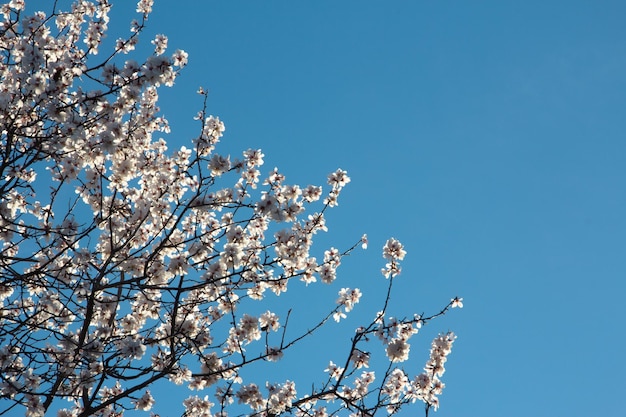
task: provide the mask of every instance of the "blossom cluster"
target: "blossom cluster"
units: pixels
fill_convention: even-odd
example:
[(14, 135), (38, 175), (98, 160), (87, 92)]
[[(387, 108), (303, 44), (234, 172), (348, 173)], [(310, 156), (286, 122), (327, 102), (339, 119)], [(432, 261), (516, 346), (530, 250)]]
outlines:
[(401, 270), (398, 261), (403, 260), (406, 253), (402, 244), (398, 240), (394, 238), (390, 238), (386, 243), (383, 249), (383, 256), (388, 262), (382, 270), (383, 275), (387, 278), (400, 274)]
[[(342, 168), (329, 174), (324, 185), (292, 185), (277, 167), (263, 175), (264, 155), (260, 149), (247, 149), (238, 156), (219, 154), (219, 144), (226, 132), (224, 121), (207, 111), (207, 91), (199, 89), (203, 109), (195, 117), (199, 133), (185, 146), (171, 149), (164, 138), (173, 129), (158, 107), (159, 89), (173, 86), (180, 70), (189, 63), (187, 52), (178, 49), (168, 54), (169, 40), (165, 34), (154, 35), (150, 54), (142, 59), (132, 57), (153, 8), (153, 0), (139, 0), (129, 34), (107, 46), (110, 0), (77, 0), (65, 11), (55, 1), (48, 12), (28, 13), (24, 0), (12, 0), (0, 7), (0, 188), (0, 414), (22, 408), (28, 417), (46, 416), (56, 410), (59, 417), (114, 416), (130, 409), (149, 412), (160, 406), (151, 384), (163, 380), (204, 393), (181, 400), (186, 416), (227, 416), (229, 407), (251, 408), (255, 414), (335, 415), (341, 408), (364, 411), (397, 406), (410, 397), (411, 383), (393, 391), (400, 379), (396, 363), (408, 360), (409, 340), (426, 318), (384, 319), (385, 312), (356, 332), (342, 366), (329, 363), (327, 384), (299, 395), (294, 382), (256, 384), (244, 378), (243, 368), (259, 363), (280, 361), (289, 349), (332, 320), (340, 321), (356, 308), (363, 294), (358, 288), (340, 287), (334, 307), (329, 299), (328, 315), (319, 317), (312, 328), (298, 332), (287, 328), (291, 310), (278, 303), (270, 310), (254, 308), (257, 302), (284, 294), (292, 285), (337, 285), (340, 264), (357, 246), (368, 247), (366, 234), (349, 249), (329, 248), (320, 252), (312, 245), (318, 233), (327, 231), (326, 215), (351, 179)], [(423, 389), (414, 397), (433, 405), (442, 386), (439, 380), (452, 341), (444, 338), (432, 349)], [(373, 353), (362, 345), (371, 333), (381, 339), (392, 370), (382, 377), (369, 368)], [(397, 275), (406, 252), (400, 242), (391, 238), (383, 248), (386, 278)], [(386, 392), (386, 403), (371, 392)], [(451, 307), (462, 306), (462, 299), (456, 298)]]
[(336, 302), (339, 306), (343, 306), (345, 313), (338, 309), (333, 315), (335, 321), (339, 322), (341, 318), (345, 318), (347, 313), (351, 311), (355, 305), (359, 302), (362, 294), (358, 288), (353, 289), (347, 288), (342, 288), (339, 292), (339, 297)]
[(445, 370), (444, 366), (451, 351), (452, 345), (456, 337), (452, 332), (440, 335), (434, 339), (431, 346), (430, 357), (425, 366), (425, 373), (419, 374), (415, 381), (417, 386), (418, 398), (422, 399), (427, 405), (431, 406), (436, 410), (439, 405), (438, 395), (440, 395), (445, 385), (441, 382), (440, 377), (444, 374)]

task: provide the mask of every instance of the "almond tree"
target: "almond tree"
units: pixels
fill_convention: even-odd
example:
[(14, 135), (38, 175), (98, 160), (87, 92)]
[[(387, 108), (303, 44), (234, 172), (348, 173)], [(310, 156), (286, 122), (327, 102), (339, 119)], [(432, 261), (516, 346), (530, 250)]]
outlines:
[[(14, 0), (1, 7), (0, 55), (0, 415), (117, 416), (128, 410), (159, 410), (149, 388), (157, 381), (167, 380), (199, 392), (181, 400), (187, 416), (294, 414), (300, 416), (373, 415), (377, 412), (396, 413), (405, 403), (424, 402), (426, 413), (436, 408), (443, 385), (440, 379), (455, 336), (450, 332), (436, 337), (423, 373), (411, 377), (399, 365), (409, 358), (409, 340), (425, 323), (462, 304), (458, 297), (430, 316), (410, 315), (403, 319), (389, 317), (387, 311), (391, 290), (405, 252), (400, 242), (390, 238), (384, 246), (386, 298), (377, 315), (348, 335), (350, 349), (333, 357), (320, 380), (297, 391), (293, 380), (275, 384), (243, 379), (241, 370), (259, 361), (277, 361), (294, 345), (306, 342), (321, 326), (345, 318), (362, 296), (358, 288), (340, 288), (335, 306), (311, 328), (287, 331), (289, 317), (269, 310), (257, 316), (246, 312), (246, 306), (263, 301), (268, 293), (283, 294), (291, 282), (333, 284), (343, 257), (368, 242), (364, 236), (348, 249), (327, 249), (320, 260), (312, 255), (313, 237), (326, 229), (324, 213), (335, 205), (349, 177), (341, 168), (327, 176), (327, 187), (293, 185), (276, 169), (262, 176), (262, 150), (248, 149), (236, 160), (215, 151), (226, 127), (218, 117), (207, 114), (206, 93), (200, 88), (202, 110), (197, 114), (198, 135), (189, 146), (171, 150), (160, 136), (170, 130), (157, 105), (159, 86), (172, 86), (179, 70), (187, 64), (187, 54), (179, 49), (168, 56), (166, 36), (158, 35), (153, 41), (154, 53), (139, 62), (130, 58), (152, 8), (152, 0), (140, 0), (129, 35), (118, 39), (111, 51), (99, 51), (108, 26), (109, 1), (77, 1), (63, 9), (56, 1), (49, 3), (50, 10), (28, 14), (23, 0)], [(383, 343), (387, 365), (378, 371), (367, 370), (370, 356), (367, 343)]]

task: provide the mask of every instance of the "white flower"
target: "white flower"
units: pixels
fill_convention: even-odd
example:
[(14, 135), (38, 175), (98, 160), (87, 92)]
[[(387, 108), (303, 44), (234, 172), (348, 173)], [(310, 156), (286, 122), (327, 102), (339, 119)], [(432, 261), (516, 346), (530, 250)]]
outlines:
[(355, 349), (352, 353), (350, 359), (353, 363), (356, 369), (357, 368), (358, 369), (364, 367), (368, 368), (369, 366), (369, 361), (370, 357), (369, 353), (367, 353), (357, 349)]
[(180, 50), (176, 50), (172, 56), (173, 65), (180, 67), (187, 65), (188, 61), (188, 53), (184, 51), (179, 49)]
[(315, 186), (309, 185), (302, 191), (302, 195), (304, 199), (308, 202), (312, 202), (316, 201), (320, 199), (322, 194), (322, 187)]
[(334, 378), (337, 381), (343, 372), (344, 370), (345, 369), (338, 366), (332, 361), (330, 361), (328, 367), (323, 371), (329, 373), (330, 378)]
[(142, 397), (132, 402), (135, 404), (135, 408), (143, 411), (147, 411), (151, 409), (155, 402), (153, 397), (151, 396), (150, 391), (147, 390)]
[(202, 399), (196, 396), (192, 396), (194, 397), (189, 397), (182, 402), (184, 406), (186, 411), (185, 415), (197, 417), (212, 417), (211, 408), (214, 404), (208, 400), (208, 396), (206, 396)]
[(154, 37), (156, 38), (150, 42), (154, 45), (155, 45), (155, 53), (156, 55), (160, 55), (164, 53), (167, 48), (168, 40), (167, 36), (166, 36), (162, 34), (158, 34)]
[(139, 13), (148, 14), (152, 12), (153, 0), (139, 0), (138, 4), (137, 5), (137, 12)]
[(270, 329), (273, 331), (277, 331), (280, 327), (279, 318), (276, 314), (268, 310), (260, 316), (259, 321), (262, 330), (266, 331)]
[(213, 176), (219, 176), (226, 172), (230, 169), (231, 165), (229, 156), (225, 157), (218, 154), (214, 154), (209, 163), (209, 168)]
[(339, 310), (333, 313), (333, 319), (337, 322), (338, 322), (342, 319), (347, 317), (345, 313)]
[(239, 390), (235, 395), (237, 398), (239, 404), (247, 404), (254, 410), (260, 409), (263, 405), (264, 401), (262, 396), (257, 385), (255, 384), (247, 384), (249, 385), (242, 386)]
[(403, 249), (403, 245), (399, 241), (394, 238), (388, 239), (383, 248), (383, 258), (390, 260), (403, 260), (407, 252)]
[(319, 274), (322, 282), (328, 284), (332, 283), (335, 280), (336, 276), (336, 268), (332, 265), (325, 263), (320, 267)]
[(350, 312), (354, 306), (354, 305), (358, 303), (362, 294), (358, 288), (353, 289), (347, 288), (342, 288), (339, 292), (339, 297), (336, 302), (339, 305), (343, 305), (346, 312)]
[(328, 177), (328, 184), (335, 188), (341, 188), (351, 181), (346, 172), (341, 169), (337, 169), (335, 172), (331, 173)]
[(402, 362), (408, 359), (409, 355), (410, 346), (405, 340), (401, 339), (394, 339), (387, 345), (386, 351), (388, 358), (393, 362)]
[(451, 300), (451, 307), (454, 308), (462, 308), (463, 306), (463, 298), (455, 297), (455, 298)]
[(367, 249), (368, 245), (368, 241), (367, 234), (363, 234), (363, 236), (361, 238), (361, 244), (363, 250)]

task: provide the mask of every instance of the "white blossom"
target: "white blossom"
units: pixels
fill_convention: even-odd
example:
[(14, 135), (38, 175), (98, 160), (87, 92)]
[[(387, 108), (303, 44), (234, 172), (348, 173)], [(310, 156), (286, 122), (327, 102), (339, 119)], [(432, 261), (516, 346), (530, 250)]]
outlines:
[[(190, 59), (181, 48), (166, 54), (169, 42), (165, 33), (144, 41), (154, 0), (139, 0), (134, 8), (137, 13), (126, 33), (110, 34), (110, 0), (62, 2), (37, 13), (23, 0), (12, 0), (0, 7), (0, 250), (0, 341), (0, 414), (70, 417), (87, 414), (116, 417), (128, 409), (147, 413), (160, 406), (150, 391), (157, 382), (169, 383), (204, 393), (182, 400), (185, 416), (225, 417), (240, 404), (250, 408), (253, 415), (339, 416), (346, 405), (364, 415), (383, 409), (395, 414), (403, 403), (419, 400), (436, 409), (444, 385), (440, 379), (455, 335), (449, 333), (435, 338), (423, 373), (411, 379), (396, 365), (409, 359), (409, 340), (425, 322), (463, 304), (463, 298), (453, 298), (440, 314), (391, 318), (386, 315), (393, 280), (379, 281), (339, 274), (339, 266), (363, 261), (350, 256), (356, 247), (368, 248), (368, 235), (353, 236), (352, 244), (322, 250), (313, 244), (329, 229), (326, 216), (352, 178), (341, 168), (329, 174), (325, 186), (293, 184), (285, 171), (266, 169), (263, 150), (254, 148), (232, 154), (221, 153), (226, 124), (217, 116), (209, 114), (208, 90), (201, 88), (195, 108), (197, 132), (187, 144), (169, 138), (178, 133), (159, 108), (159, 93), (173, 84)], [(379, 298), (381, 311), (348, 334), (346, 348), (332, 351), (338, 363), (328, 362), (326, 384), (298, 393), (292, 380), (272, 384), (260, 374), (255, 384), (248, 370), (253, 363), (267, 366), (289, 357), (304, 340), (315, 340), (328, 322), (344, 320), (364, 295), (347, 280), (366, 282), (361, 288), (382, 285)], [(386, 278), (396, 276), (406, 253), (401, 243), (392, 237), (383, 248)], [(337, 291), (336, 301), (313, 298), (318, 280)], [(321, 316), (309, 307), (314, 304), (328, 308)], [(285, 299), (286, 292), (302, 294), (302, 299)], [(259, 302), (272, 298), (271, 310)], [(312, 323), (298, 330), (304, 317)], [(373, 368), (387, 366), (382, 374)]]
[(150, 393), (150, 391), (146, 391), (142, 397), (136, 400), (135, 401), (135, 408), (144, 411), (150, 410), (153, 406), (155, 401), (154, 399)]

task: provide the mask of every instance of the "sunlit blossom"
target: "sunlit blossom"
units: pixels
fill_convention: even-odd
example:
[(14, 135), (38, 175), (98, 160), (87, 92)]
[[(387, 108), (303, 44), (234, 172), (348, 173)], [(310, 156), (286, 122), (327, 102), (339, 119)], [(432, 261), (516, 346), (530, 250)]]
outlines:
[[(207, 111), (215, 105), (203, 87), (194, 106), (196, 132), (185, 145), (169, 138), (180, 133), (161, 112), (158, 99), (164, 88), (172, 86), (190, 58), (181, 48), (169, 54), (167, 34), (145, 38), (154, 0), (138, 0), (129, 32), (109, 38), (110, 1), (76, 1), (65, 10), (55, 3), (46, 11), (30, 13), (23, 0), (12, 0), (1, 7), (0, 78), (0, 244), (3, 280), (0, 284), (0, 414), (43, 416), (58, 410), (58, 417), (86, 415), (119, 416), (125, 411), (150, 412), (162, 402), (148, 390), (160, 381), (204, 393), (181, 399), (185, 416), (227, 417), (232, 403), (234, 411), (269, 416), (282, 414), (323, 417), (345, 414), (345, 405), (361, 417), (383, 410), (395, 414), (403, 404), (419, 400), (436, 409), (444, 384), (440, 380), (455, 337), (451, 332), (434, 339), (423, 373), (411, 379), (397, 364), (409, 360), (409, 341), (432, 316), (388, 317), (392, 281), (339, 273), (343, 267), (364, 261), (354, 248), (368, 248), (368, 235), (322, 249), (314, 245), (333, 222), (328, 213), (338, 205), (351, 178), (342, 168), (328, 174), (325, 185), (296, 185), (286, 170), (264, 168), (266, 156), (260, 148), (223, 154), (224, 122)], [(299, 395), (293, 380), (273, 381), (247, 372), (250, 364), (268, 365), (287, 358), (303, 340), (314, 340), (328, 323), (341, 331), (360, 317), (347, 317), (366, 296), (347, 279), (364, 289), (382, 284), (359, 310), (380, 302), (377, 315), (346, 330), (347, 343), (338, 349), (333, 340), (322, 340), (321, 346), (335, 357), (324, 370), (326, 385), (304, 386)], [(398, 276), (406, 251), (399, 241), (391, 237), (383, 247), (385, 277)], [(449, 306), (462, 308), (464, 299), (456, 297)], [(311, 298), (317, 289), (331, 299)], [(260, 302), (271, 298), (272, 311)], [(294, 292), (302, 299), (284, 299)], [(380, 364), (388, 370), (374, 372)]]

